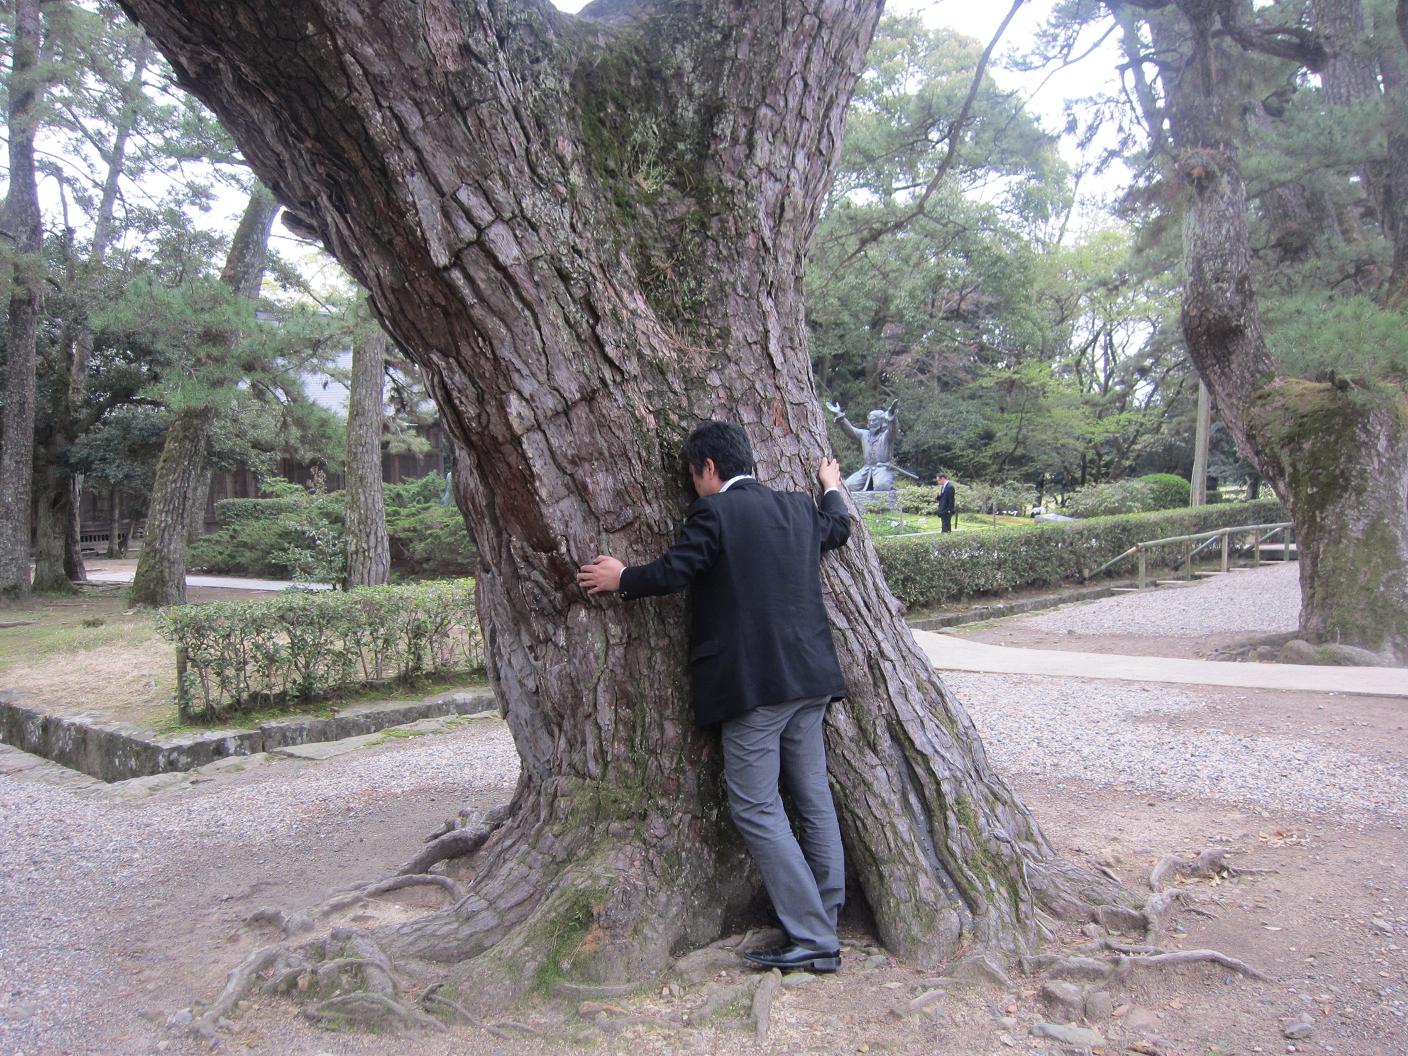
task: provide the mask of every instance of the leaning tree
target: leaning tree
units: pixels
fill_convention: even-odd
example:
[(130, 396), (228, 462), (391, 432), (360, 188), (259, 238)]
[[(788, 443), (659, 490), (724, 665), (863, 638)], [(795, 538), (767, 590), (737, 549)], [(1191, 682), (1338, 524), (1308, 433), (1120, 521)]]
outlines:
[[(1182, 323), (1187, 349), (1238, 446), (1286, 503), (1296, 528), (1302, 593), (1301, 634), (1312, 641), (1364, 647), (1398, 664), (1408, 664), (1408, 388), (1400, 375), (1294, 378), (1281, 369), (1268, 350), (1253, 275), (1246, 186), (1239, 160), (1248, 125), (1263, 105), (1245, 82), (1250, 58), (1283, 60), (1290, 69), (1323, 70), (1327, 101), (1364, 91), (1346, 82), (1375, 81), (1374, 73), (1352, 78), (1347, 68), (1361, 64), (1365, 42), (1352, 28), (1364, 24), (1357, 0), (1317, 0), (1308, 26), (1301, 23), (1301, 5), (1273, 5), (1259, 9), (1226, 0), (1105, 0), (1105, 6), (1123, 20), (1140, 100), (1154, 145), (1169, 160), (1187, 190), (1183, 228), (1184, 280)], [(1382, 200), (1384, 233), (1393, 241), (1395, 266), (1382, 298), (1389, 308), (1402, 307), (1402, 264), (1408, 253), (1408, 92), (1400, 72), (1408, 55), (1408, 0), (1397, 0), (1400, 34), (1378, 65), (1385, 92), (1383, 118), (1391, 160), (1361, 181)], [(1144, 65), (1156, 71), (1159, 94), (1142, 78)]]
[[(715, 415), (741, 421), (755, 442), (760, 476), (772, 485), (806, 488), (827, 436), (807, 361), (801, 266), (882, 0), (730, 0), (710, 5), (663, 0), (601, 0), (572, 17), (539, 0), (234, 0), (219, 4), (124, 0), (183, 79), (223, 120), (260, 176), (363, 284), (385, 328), (421, 367), (457, 448), (457, 496), (483, 557), (477, 596), (492, 680), (521, 757), (521, 776), (509, 806), (465, 844), (478, 844), (473, 890), (449, 908), (360, 938), (351, 959), (366, 964), (365, 941), (392, 956), (454, 965), (451, 975), (514, 990), (558, 973), (592, 981), (639, 979), (685, 948), (712, 940), (755, 891), (721, 796), (717, 747), (690, 723), (682, 601), (675, 599), (626, 606), (585, 597), (574, 584), (577, 564), (600, 551), (642, 560), (669, 543), (685, 503), (678, 445), (693, 422)], [(898, 955), (932, 965), (971, 945), (1022, 950), (1040, 937), (1044, 912), (1078, 915), (1121, 893), (1058, 858), (1013, 792), (991, 769), (974, 728), (914, 642), (862, 532), (824, 565), (826, 588), (851, 697), (829, 716), (830, 765), (850, 861), (883, 942)]]

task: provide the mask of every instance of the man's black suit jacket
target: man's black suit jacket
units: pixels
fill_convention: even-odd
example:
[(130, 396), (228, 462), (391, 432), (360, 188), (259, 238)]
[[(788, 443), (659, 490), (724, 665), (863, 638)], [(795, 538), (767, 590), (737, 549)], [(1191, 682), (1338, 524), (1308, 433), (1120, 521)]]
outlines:
[(955, 512), (956, 491), (952, 481), (947, 481), (936, 495), (937, 511), (940, 516), (951, 515)]
[(740, 480), (721, 493), (698, 499), (691, 507), (677, 542), (655, 562), (623, 569), (619, 591), (624, 599), (669, 594), (691, 586), (690, 676), (697, 724), (706, 727), (757, 707), (811, 697), (844, 698), (846, 691), (821, 594), (819, 563), (821, 552), (843, 545), (850, 535), (850, 517), (838, 491), (825, 493), (819, 508), (808, 494), (774, 491), (752, 480)]

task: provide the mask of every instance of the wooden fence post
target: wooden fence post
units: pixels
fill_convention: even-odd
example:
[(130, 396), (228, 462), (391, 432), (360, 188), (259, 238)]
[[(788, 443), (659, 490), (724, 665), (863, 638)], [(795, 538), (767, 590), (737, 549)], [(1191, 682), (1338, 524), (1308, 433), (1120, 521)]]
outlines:
[(1221, 536), (1221, 552), (1220, 571), (1228, 574), (1230, 566), (1230, 532), (1224, 530)]
[(1145, 589), (1147, 585), (1148, 559), (1146, 550), (1141, 547), (1138, 551), (1138, 566), (1137, 589)]

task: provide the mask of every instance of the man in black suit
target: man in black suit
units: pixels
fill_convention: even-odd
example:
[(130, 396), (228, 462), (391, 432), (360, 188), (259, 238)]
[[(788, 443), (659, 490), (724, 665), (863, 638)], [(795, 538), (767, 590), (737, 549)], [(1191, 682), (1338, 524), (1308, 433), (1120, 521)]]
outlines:
[(955, 511), (956, 498), (954, 484), (941, 472), (935, 479), (939, 489), (936, 495), (937, 512), (941, 520), (941, 531), (946, 533), (951, 531), (951, 521)]
[[(691, 588), (690, 672), (696, 721), (701, 726), (720, 724), (730, 808), (790, 941), (783, 947), (744, 954), (762, 967), (832, 972), (840, 966), (836, 922), (844, 896), (844, 865), (840, 836), (827, 777), (822, 723), (828, 703), (847, 694), (820, 589), (820, 554), (847, 542), (851, 523), (841, 491), (838, 462), (823, 457), (816, 476), (825, 490), (819, 505), (806, 493), (773, 491), (754, 480), (752, 451), (743, 429), (731, 423), (707, 421), (692, 431), (682, 450), (697, 494), (677, 542), (653, 563), (628, 567), (603, 554), (581, 568), (577, 580), (590, 594), (618, 591), (626, 601)], [(793, 834), (779, 793), (779, 774), (786, 780), (799, 816), (801, 844)]]

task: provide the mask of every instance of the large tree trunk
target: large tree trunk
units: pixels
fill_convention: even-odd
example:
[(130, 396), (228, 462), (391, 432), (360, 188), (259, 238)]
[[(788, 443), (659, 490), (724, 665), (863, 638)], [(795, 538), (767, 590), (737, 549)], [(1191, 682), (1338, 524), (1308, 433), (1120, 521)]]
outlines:
[(30, 593), (30, 540), (38, 320), (43, 300), (42, 228), (35, 169), (35, 138), (42, 87), (40, 64), (42, 25), (39, 0), (15, 0), (11, 71), (8, 87), (9, 101), (9, 188), (0, 219), (0, 234), (7, 262), (1, 287), (9, 304), (3, 421), (0, 425), (0, 598), (22, 597)]
[(1395, 9), (1397, 34), (1395, 41), (1381, 45), (1379, 57), (1386, 99), (1385, 106), (1387, 129), (1387, 160), (1388, 176), (1384, 207), (1384, 225), (1393, 246), (1391, 272), (1384, 291), (1383, 301), (1388, 308), (1398, 311), (1408, 309), (1408, 0), (1399, 0)]
[[(484, 560), (477, 592), (493, 681), (523, 763), (509, 818), (482, 849), (474, 892), (455, 907), (379, 936), (397, 954), (460, 963), (493, 993), (553, 978), (642, 979), (684, 947), (712, 939), (756, 888), (721, 797), (717, 739), (693, 729), (684, 673), (686, 635), (681, 598), (626, 605), (589, 599), (574, 586), (576, 565), (598, 552), (646, 560), (670, 541), (685, 505), (678, 444), (695, 421), (717, 415), (740, 421), (752, 438), (762, 481), (805, 489), (827, 437), (808, 365), (801, 284), (803, 256), (839, 146), (845, 108), (881, 7), (879, 0), (710, 4), (603, 2), (569, 17), (540, 0), (239, 2), (195, 8), (169, 0), (125, 0), (192, 89), (221, 115), (254, 166), (367, 288), (386, 329), (419, 364), (458, 448), (456, 493)], [(887, 946), (922, 965), (947, 959), (969, 941), (1025, 949), (1038, 936), (1038, 905), (1073, 910), (1073, 879), (1015, 796), (989, 768), (975, 730), (913, 641), (862, 531), (823, 568), (851, 699), (832, 708), (827, 731), (834, 785), (851, 862)]]
[(128, 144), (142, 103), (142, 80), (151, 55), (151, 43), (140, 33), (131, 42), (132, 72), (122, 89), (122, 103), (114, 122), (112, 141), (106, 152), (107, 170), (94, 219), (93, 237), (87, 261), (78, 269), (69, 299), (71, 316), (64, 330), (71, 338), (60, 352), (62, 362), (47, 426), (48, 438), (42, 449), (34, 500), (37, 512), (34, 580), (36, 590), (62, 591), (71, 589), (71, 583), (86, 578), (80, 551), (75, 547), (79, 494), (76, 476), (63, 459), (69, 449), (92, 422), (84, 413), (94, 341), (89, 312), (116, 228), (114, 212), (126, 160)]
[[(147, 524), (130, 597), (135, 604), (160, 606), (185, 603), (186, 550), (191, 520), (191, 505), (205, 470), (209, 437), (217, 419), (218, 408), (203, 405), (183, 409), (174, 416), (158, 464), (147, 513)], [(268, 239), (279, 205), (264, 187), (255, 188), (233, 238), (221, 278), (236, 296), (257, 300), (266, 261)], [(236, 333), (208, 333), (198, 356), (231, 355), (241, 335)]]
[(1302, 591), (1301, 632), (1313, 641), (1347, 644), (1369, 649), (1399, 663), (1408, 663), (1408, 396), (1400, 386), (1372, 381), (1352, 385), (1341, 379), (1313, 381), (1282, 377), (1267, 350), (1251, 277), (1245, 187), (1237, 156), (1239, 101), (1227, 91), (1238, 54), (1216, 36), (1218, 4), (1212, 0), (1179, 0), (1190, 29), (1191, 49), (1181, 75), (1164, 77), (1182, 175), (1192, 194), (1184, 224), (1185, 283), (1182, 322), (1189, 351), (1238, 447), (1286, 503), (1296, 527)]
[(203, 459), (192, 478), (192, 489), (188, 504), (188, 521), (187, 528), (188, 540), (193, 541), (205, 533), (206, 514), (213, 477), (213, 468), (208, 459)]
[(385, 359), (388, 341), (385, 331), (376, 326), (357, 339), (353, 347), (347, 428), (345, 533), (347, 562), (344, 587), (387, 584), (390, 576), (390, 555), (383, 495), (382, 444), (384, 407)]

